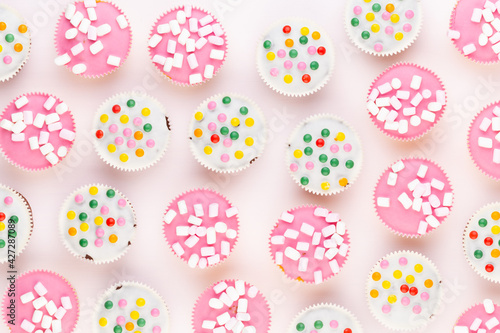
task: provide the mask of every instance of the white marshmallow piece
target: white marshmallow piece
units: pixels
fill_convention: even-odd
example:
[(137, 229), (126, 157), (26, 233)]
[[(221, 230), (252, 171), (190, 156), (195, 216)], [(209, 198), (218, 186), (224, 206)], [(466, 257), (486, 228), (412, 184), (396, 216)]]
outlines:
[(70, 62), (71, 60), (71, 58), (68, 53), (66, 53), (60, 56), (56, 57), (54, 61), (57, 66), (62, 66)]
[(72, 67), (72, 71), (73, 73), (78, 75), (83, 73), (87, 70), (87, 66), (85, 64), (81, 63), (79, 64), (77, 64)]
[(111, 32), (111, 26), (108, 24), (104, 24), (97, 27), (97, 36), (100, 37), (104, 36)]
[(195, 74), (191, 74), (189, 77), (189, 81), (190, 85), (194, 85), (203, 82), (203, 78), (201, 74), (197, 73)]
[(170, 33), (171, 29), (170, 31), (170, 25), (168, 24), (162, 24), (157, 27), (157, 33), (159, 34), (163, 34)]
[(71, 40), (75, 38), (78, 34), (78, 29), (74, 28), (69, 28), (65, 33), (65, 38), (69, 40)]
[(15, 105), (17, 109), (19, 109), (28, 104), (29, 102), (28, 98), (25, 96), (23, 96), (21, 97), (15, 101)]
[(128, 27), (129, 25), (127, 20), (125, 16), (123, 14), (116, 17), (116, 20), (119, 26), (122, 30)]
[(113, 66), (118, 67), (120, 65), (121, 59), (121, 58), (116, 56), (110, 55), (107, 60), (107, 64)]

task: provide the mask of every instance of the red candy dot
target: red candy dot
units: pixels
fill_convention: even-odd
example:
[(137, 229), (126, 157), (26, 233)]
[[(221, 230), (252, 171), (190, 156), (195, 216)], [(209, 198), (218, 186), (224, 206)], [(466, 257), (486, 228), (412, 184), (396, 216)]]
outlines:
[(485, 237), (484, 244), (487, 246), (491, 246), (493, 243), (493, 239), (491, 237), (487, 237), (486, 239)]
[(475, 231), (471, 231), (469, 237), (474, 240), (477, 239), (478, 235), (479, 234)]
[(4, 221), (6, 217), (4, 213), (0, 212), (0, 221)]
[(418, 294), (418, 289), (416, 287), (412, 287), (411, 289), (410, 287), (410, 295), (414, 296)]
[(219, 136), (217, 134), (213, 134), (211, 137), (211, 142), (214, 143), (218, 143), (220, 140)]
[(402, 293), (407, 293), (409, 291), (409, 287), (406, 285), (402, 285), (400, 289)]
[(305, 83), (309, 83), (311, 80), (311, 79), (310, 75), (306, 74), (305, 73), (302, 77), (302, 81)]
[(103, 136), (104, 134), (102, 130), (98, 130), (97, 132), (96, 130), (96, 137), (99, 139), (103, 138)]
[(115, 222), (116, 221), (112, 218), (108, 218), (106, 221), (107, 226), (111, 227), (114, 226)]
[(494, 268), (494, 266), (490, 264), (489, 264), (485, 266), (485, 270), (490, 273), (493, 272)]
[(291, 32), (291, 27), (287, 25), (283, 27), (283, 31), (286, 35), (287, 34)]
[(321, 148), (322, 147), (326, 144), (325, 143), (323, 139), (319, 139), (316, 141), (316, 145)]
[(119, 113), (121, 111), (121, 107), (118, 105), (114, 105), (112, 109), (113, 113)]
[(324, 55), (326, 53), (326, 49), (325, 48), (321, 46), (322, 47), (318, 47), (317, 52), (319, 55)]
[(350, 328), (346, 328), (344, 331), (344, 333), (352, 333), (352, 330)]

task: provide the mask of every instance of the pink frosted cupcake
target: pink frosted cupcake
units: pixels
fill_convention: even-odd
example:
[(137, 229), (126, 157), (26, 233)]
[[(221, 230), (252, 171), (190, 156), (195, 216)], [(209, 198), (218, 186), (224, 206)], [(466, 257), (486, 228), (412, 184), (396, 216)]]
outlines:
[[(77, 323), (79, 316), (79, 302), (75, 291), (68, 281), (59, 275), (50, 271), (36, 270), (22, 274), (15, 280), (16, 288), (15, 297), (7, 290), (4, 296), (2, 309), (4, 322), (8, 325), (12, 332), (36, 332), (69, 333), (73, 332)], [(14, 310), (10, 306), (14, 303)]]
[(204, 333), (211, 331), (216, 333), (228, 331), (246, 333), (265, 333), (269, 332), (271, 320), (270, 308), (267, 301), (259, 290), (254, 286), (242, 280), (225, 280), (215, 284), (207, 289), (198, 299), (193, 309), (192, 320), (194, 333)]
[(441, 118), (446, 107), (446, 93), (440, 79), (431, 71), (415, 64), (405, 63), (400, 63), (390, 67), (373, 82), (368, 97), (367, 107), (371, 119), (379, 129), (391, 138), (407, 141), (417, 139), (429, 131)]
[(451, 16), (450, 25), (448, 36), (453, 42), (456, 47), (465, 57), (476, 62), (488, 64), (498, 62), (500, 51), (500, 13), (498, 12), (500, 5), (494, 1), (474, 0), (459, 0), (455, 6)]
[(453, 333), (467, 333), (471, 332), (486, 333), (495, 333), (499, 331), (500, 327), (500, 306), (496, 304), (490, 299), (485, 299), (482, 303), (475, 305), (470, 308), (459, 317), (453, 328)]
[(468, 149), (474, 163), (484, 174), (496, 180), (500, 180), (500, 101), (488, 106), (478, 113), (470, 125), (468, 136)]
[(75, 139), (75, 127), (73, 117), (66, 104), (56, 97), (43, 93), (28, 93), (16, 98), (4, 111), (0, 117), (0, 148), (9, 162), (25, 170), (34, 171), (46, 169), (59, 163), (68, 153), (72, 146)]
[(225, 33), (219, 21), (210, 13), (203, 9), (189, 5), (173, 8), (160, 16), (153, 26), (149, 39), (148, 46), (150, 56), (156, 68), (173, 82), (182, 86), (192, 86), (206, 82), (215, 76), (224, 62), (226, 57), (228, 47)]
[(229, 256), (237, 241), (239, 227), (238, 218), (238, 209), (232, 205), (227, 199), (215, 191), (207, 189), (195, 189), (182, 194), (171, 202), (164, 216), (164, 225), (163, 229), (165, 237), (173, 252), (187, 263), (192, 268), (198, 267), (202, 269), (222, 262)]
[(416, 158), (406, 158), (396, 162), (383, 173), (376, 186), (374, 194), (374, 201), (377, 214), (383, 223), (396, 234), (407, 237), (418, 237), (424, 235), (440, 226), (449, 214), (453, 203), (453, 190), (446, 174), (438, 165), (429, 160)]
[(87, 78), (101, 77), (111, 73), (124, 63), (130, 51), (132, 35), (128, 20), (120, 9), (112, 3), (106, 1), (86, 0), (68, 4), (65, 11), (61, 16), (58, 22), (55, 39), (56, 49), (58, 56), (55, 60), (55, 64), (59, 66), (65, 66), (75, 74)]
[(271, 234), (270, 247), (274, 262), (278, 265), (289, 278), (303, 282), (319, 284), (339, 273), (347, 258), (350, 247), (350, 242), (345, 223), (341, 221), (339, 214), (331, 212), (327, 209), (317, 206), (302, 206), (283, 212)]

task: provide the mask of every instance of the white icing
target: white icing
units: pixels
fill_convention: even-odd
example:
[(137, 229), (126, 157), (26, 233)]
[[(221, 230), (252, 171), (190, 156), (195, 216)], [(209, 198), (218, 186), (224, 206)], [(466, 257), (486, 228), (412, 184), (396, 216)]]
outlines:
[[(323, 304), (310, 307), (299, 314), (292, 323), (288, 333), (312, 332), (317, 330), (314, 325), (318, 321), (322, 321), (323, 327), (317, 331), (324, 333), (343, 333), (345, 329), (350, 328), (353, 333), (362, 333), (363, 331), (357, 319), (350, 312), (343, 308), (336, 305)], [(301, 331), (297, 330), (297, 324), (302, 324), (306, 327)], [(337, 322), (338, 326), (332, 327), (329, 323), (334, 323), (333, 321)]]

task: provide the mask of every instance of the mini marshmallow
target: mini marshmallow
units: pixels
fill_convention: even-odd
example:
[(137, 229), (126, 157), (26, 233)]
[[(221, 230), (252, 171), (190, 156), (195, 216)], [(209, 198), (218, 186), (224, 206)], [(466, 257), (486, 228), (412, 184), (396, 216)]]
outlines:
[(374, 101), (379, 97), (380, 93), (378, 90), (379, 89), (373, 89), (370, 94), (368, 98), (370, 102), (371, 101)]
[(298, 242), (296, 248), (299, 251), (303, 252), (307, 252), (309, 250), (309, 246), (310, 246), (309, 242)]
[(403, 192), (403, 193), (399, 195), (398, 200), (403, 206), (405, 209), (409, 209), (412, 205), (412, 201), (409, 196), (408, 196), (406, 192)]
[(58, 122), (48, 125), (48, 131), (51, 132), (58, 131), (62, 129), (63, 127), (62, 123), (61, 122)]
[(423, 235), (427, 233), (428, 223), (424, 221), (420, 221), (417, 232), (418, 234)]
[(39, 145), (43, 145), (49, 142), (50, 133), (45, 131), (40, 131), (39, 137), (38, 139), (38, 143)]
[(220, 46), (224, 44), (224, 39), (220, 37), (214, 36), (209, 36), (208, 38), (208, 42), (214, 45)]
[(432, 96), (432, 92), (428, 89), (426, 89), (422, 91), (422, 96), (425, 98), (423, 99), (428, 99)]
[(485, 21), (488, 22), (488, 23), (493, 21), (494, 20), (494, 16), (491, 10), (492, 9), (486, 8), (482, 10), (482, 15)]
[(393, 78), (391, 82), (391, 85), (393, 89), (397, 89), (396, 90), (401, 88), (402, 87), (402, 83), (400, 79), (398, 78)]
[(162, 24), (157, 27), (157, 33), (159, 34), (163, 34), (170, 33), (171, 29), (169, 24)]
[(382, 207), (390, 207), (390, 198), (382, 197), (378, 197), (377, 200), (377, 206)]
[(449, 215), (450, 211), (450, 209), (446, 207), (438, 207), (440, 208), (436, 208), (434, 211), (435, 216), (440, 217), (444, 217)]
[(175, 53), (173, 59), (173, 64), (172, 66), (176, 68), (182, 68), (183, 61), (184, 59), (184, 55), (180, 53)]
[(430, 122), (435, 122), (436, 115), (435, 114), (435, 113), (425, 110), (423, 110), (421, 115), (421, 119)]
[(66, 30), (65, 34), (65, 38), (69, 40), (71, 40), (75, 38), (78, 34), (78, 29), (74, 28), (69, 28), (71, 29)]
[(188, 223), (198, 226), (200, 226), (202, 224), (203, 220), (195, 216), (191, 215), (190, 215), (188, 219)]
[(206, 236), (207, 240), (206, 240), (208, 245), (212, 245), (216, 243), (216, 237), (217, 237), (215, 228), (211, 227), (209, 227), (208, 229), (207, 227), (207, 232)]
[(33, 332), (35, 328), (35, 325), (27, 320), (25, 319), (24, 319), (20, 326), (21, 328), (22, 329), (27, 332)]
[(187, 56), (187, 61), (190, 68), (193, 69), (197, 68), (199, 65), (195, 54), (193, 53), (192, 53)]
[(442, 109), (442, 105), (440, 103), (434, 102), (432, 102), (428, 104), (427, 108), (429, 111), (436, 112), (441, 110)]
[(499, 325), (500, 323), (500, 322), (496, 317), (492, 317), (492, 318), (485, 322), (485, 324), (488, 330), (490, 330)]
[(214, 321), (204, 320), (202, 323), (202, 327), (203, 329), (212, 330), (214, 329), (217, 323)]
[(404, 162), (400, 160), (401, 161), (399, 161), (393, 165), (392, 166), (391, 168), (393, 172), (398, 173), (398, 172), (403, 170), (405, 167)]
[(330, 268), (334, 274), (336, 274), (340, 272), (340, 268), (338, 263), (337, 260), (333, 259), (335, 260), (330, 261), (329, 264)]
[(397, 90), (396, 97), (400, 100), (408, 100), (410, 97), (410, 91)]
[(0, 122), (0, 127), (8, 131), (12, 131), (13, 123), (7, 119), (2, 119)]
[(396, 96), (392, 96), (390, 100), (391, 106), (396, 110), (400, 110), (402, 106), (402, 104)]
[(173, 58), (171, 57), (167, 57), (163, 68), (163, 72), (164, 71), (167, 73), (171, 71), (173, 67)]
[(270, 242), (271, 240), (271, 244), (276, 245), (283, 245), (285, 242), (285, 237), (283, 236), (272, 236)]
[(213, 29), (211, 25), (205, 25), (207, 26), (202, 26), (198, 31), (198, 36), (200, 37), (204, 37), (212, 33), (213, 31)]
[(478, 8), (474, 8), (473, 11), (471, 19), (472, 22), (479, 23), (481, 20), (483, 13), (482, 15), (482, 10)]
[(297, 239), (299, 235), (299, 232), (297, 230), (291, 229), (287, 229), (284, 234), (283, 236), (286, 238), (295, 239)]
[(411, 88), (414, 90), (419, 90), (421, 86), (422, 81), (422, 77), (417, 75), (414, 75), (412, 78), (410, 85), (410, 89)]
[(11, 131), (15, 134), (19, 134), (25, 130), (27, 126), (24, 122), (20, 121), (19, 121), (12, 126)]
[(178, 213), (173, 210), (168, 210), (165, 215), (164, 217), (164, 221), (166, 224), (170, 224), (173, 220), (177, 214)]
[(298, 271), (301, 272), (306, 272), (308, 267), (308, 263), (309, 259), (304, 257), (303, 257), (299, 259), (298, 267)]
[(321, 241), (321, 233), (319, 232), (315, 232), (313, 235), (311, 243), (313, 245), (319, 245)]
[(440, 225), (440, 223), (438, 219), (432, 215), (427, 215), (425, 219), (426, 221), (431, 227), (436, 228)]
[(195, 253), (193, 254), (192, 254), (188, 261), (188, 265), (190, 268), (194, 268), (197, 267), (198, 264), (200, 259), (198, 255)]
[(482, 320), (478, 318), (475, 318), (475, 319), (472, 324), (471, 324), (469, 328), (473, 331), (477, 331), (479, 328), (482, 322)]
[(13, 123), (17, 123), (17, 122), (25, 120), (24, 119), (24, 113), (22, 112), (11, 113), (11, 120)]
[(492, 139), (484, 137), (479, 137), (478, 139), (478, 143), (479, 147), (486, 148), (490, 149), (491, 148), (493, 147), (493, 143)]
[(460, 38), (461, 35), (459, 31), (453, 30), (449, 29), (451, 30), (448, 30), (448, 37), (453, 40), (461, 39)]
[(395, 186), (397, 182), (398, 175), (396, 173), (390, 172), (388, 176), (387, 183), (390, 186)]
[(444, 194), (443, 199), (442, 205), (445, 207), (450, 207), (452, 206), (453, 198), (453, 193), (449, 192), (448, 192)]
[[(500, 117), (493, 117), (491, 121), (492, 123), (492, 130), (496, 132), (499, 132), (500, 130)], [(485, 118), (482, 120), (486, 120), (488, 118)]]
[(24, 133), (20, 133), (18, 134), (13, 133), (12, 135), (11, 133), (11, 141), (14, 142), (24, 142), (26, 137)]
[(160, 43), (163, 38), (158, 34), (154, 34), (150, 39), (148, 43), (148, 46), (152, 48), (154, 48)]
[[(98, 19), (97, 14), (95, 8), (87, 8), (87, 14), (90, 21), (96, 21)], [(89, 26), (89, 30), (90, 32), (90, 28)], [(95, 30), (95, 27), (94, 28)]]
[(97, 27), (97, 35), (98, 37), (102, 37), (102, 36), (106, 35), (112, 31), (111, 26), (108, 24), (104, 24)]
[(72, 303), (70, 297), (66, 296), (62, 297), (61, 298), (61, 305), (62, 305), (64, 309), (68, 310), (72, 309)]
[(315, 284), (319, 284), (323, 282), (322, 271), (318, 270), (320, 271), (315, 271), (314, 274), (314, 280)]
[(390, 97), (379, 97), (381, 98), (377, 98), (375, 102), (378, 107), (386, 107), (390, 106)]
[(117, 22), (119, 26), (122, 30), (128, 27), (128, 20), (127, 22), (126, 18), (123, 14), (116, 17), (116, 22)]
[(61, 158), (65, 157), (68, 153), (68, 149), (64, 146), (60, 146), (57, 151), (57, 156), (61, 157)]
[(433, 194), (429, 196), (429, 202), (433, 208), (436, 208), (440, 206), (441, 204), (440, 199), (434, 194)]
[(228, 229), (226, 233), (226, 237), (230, 239), (235, 239), (237, 236), (237, 231), (233, 229)]
[(65, 129), (61, 129), (61, 130), (59, 133), (59, 137), (67, 141), (74, 141), (75, 137), (76, 137), (76, 133), (72, 131)]
[(417, 125), (418, 127), (421, 123), (421, 118), (418, 116), (415, 115), (411, 117), (410, 122), (411, 125), (416, 127)]
[(393, 88), (391, 84), (392, 83), (387, 82), (383, 84), (377, 87), (377, 88), (382, 95), (387, 93), (391, 91)]
[(417, 93), (413, 98), (410, 103), (412, 105), (416, 107), (420, 104), (423, 99), (423, 96), (419, 93)]
[(178, 36), (178, 40), (177, 40), (180, 45), (185, 45), (187, 41), (191, 35), (191, 33), (186, 29), (182, 29), (182, 31), (180, 35)]
[(32, 320), (33, 323), (40, 323), (43, 317), (43, 312), (39, 310), (35, 310), (33, 313)]
[(312, 236), (315, 230), (313, 226), (306, 223), (302, 223), (301, 227), (300, 228), (300, 232), (301, 232), (309, 236)]
[(290, 259), (294, 261), (296, 261), (300, 259), (301, 255), (297, 250), (291, 247), (287, 247), (285, 250), (284, 255)]
[(85, 18), (81, 21), (81, 22), (78, 28), (78, 30), (84, 34), (87, 34), (88, 32), (88, 30), (91, 24), (91, 21), (89, 19)]
[(370, 113), (374, 116), (375, 116), (379, 113), (379, 109), (375, 103), (374, 101), (369, 101), (367, 104), (367, 108)]
[(476, 48), (474, 44), (468, 44), (464, 46), (462, 50), (465, 56), (472, 54), (476, 51)]
[(224, 312), (224, 313), (216, 317), (216, 319), (219, 325), (223, 325), (227, 323), (229, 321), (231, 317), (228, 312)]
[(189, 77), (189, 82), (191, 85), (198, 84), (204, 81), (201, 74), (197, 73), (198, 74), (191, 74)]
[(53, 320), (52, 323), (52, 332), (55, 333), (62, 333), (62, 325), (61, 321), (57, 320)]
[(500, 149), (494, 149), (493, 156), (493, 162), (496, 164), (500, 164)]
[(224, 58), (225, 52), (222, 50), (220, 50), (212, 49), (210, 53), (210, 58), (212, 59), (219, 60), (223, 60)]
[(65, 65), (71, 61), (71, 58), (68, 53), (66, 53), (60, 56), (56, 57), (54, 61), (57, 66), (61, 66)]
[(399, 115), (397, 111), (393, 110), (392, 111), (391, 110), (386, 118), (386, 122), (393, 123), (396, 119), (398, 116)]
[(178, 10), (176, 14), (176, 18), (179, 24), (182, 25), (186, 23), (186, 13), (184, 11), (180, 10)]
[[(496, 31), (500, 31), (500, 19), (496, 18), (490, 23)], [(500, 3), (497, 2), (497, 3), (500, 7)]]
[(221, 36), (225, 33), (224, 32), (220, 24), (218, 23), (212, 25), (212, 29), (215, 36)]
[(427, 166), (423, 164), (422, 163), (419, 167), (419, 169), (417, 173), (417, 177), (422, 178), (424, 178), (426, 175), (428, 170), (428, 166)]
[(15, 105), (17, 109), (19, 109), (28, 104), (29, 102), (28, 98), (26, 96), (22, 96), (14, 102)]
[(400, 134), (404, 134), (408, 132), (409, 127), (408, 125), (408, 121), (404, 119), (399, 122), (399, 127), (398, 131)]
[(225, 216), (229, 218), (234, 216), (238, 214), (238, 210), (235, 206), (231, 207), (225, 211)]
[(37, 293), (40, 296), (44, 296), (48, 292), (44, 285), (40, 282), (39, 282), (35, 284), (34, 289)]
[(56, 113), (51, 113), (45, 116), (45, 123), (48, 125), (58, 122), (60, 119), (59, 115)]
[(72, 67), (72, 71), (73, 73), (78, 75), (83, 73), (87, 70), (87, 66), (85, 64), (81, 63), (79, 64), (77, 64)]
[(184, 243), (188, 248), (192, 248), (197, 244), (200, 239), (200, 238), (194, 235), (192, 236), (190, 236)]
[(480, 34), (478, 38), (478, 44), (481, 46), (486, 46), (488, 42), (488, 37), (484, 34)]
[(163, 64), (164, 66), (167, 58), (161, 55), (158, 54), (154, 56), (152, 60), (153, 62), (163, 66)]
[(499, 42), (500, 40), (500, 32), (498, 32), (494, 33), (489, 39), (489, 41), (491, 44), (495, 44)]
[(57, 307), (53, 301), (52, 300), (48, 302), (45, 307), (50, 316), (53, 316), (57, 311)]
[(422, 210), (423, 214), (427, 216), (432, 214), (432, 208), (429, 202), (423, 202), (422, 205)]
[(437, 179), (433, 178), (431, 181), (431, 187), (435, 188), (439, 190), (443, 190), (445, 185), (445, 184)]
[(67, 5), (65, 12), (65, 17), (67, 20), (71, 20), (74, 15), (75, 15), (76, 11), (76, 6), (72, 3), (71, 3)]
[(489, 128), (492, 122), (492, 120), (488, 118), (483, 118), (483, 119), (479, 127), (481, 131), (486, 132)]
[(170, 28), (170, 32), (175, 36), (179, 35), (181, 33), (181, 29), (179, 24), (177, 20), (171, 20), (169, 23)]
[(21, 303), (24, 304), (25, 304), (34, 300), (35, 298), (34, 294), (31, 291), (20, 296)]
[(23, 111), (22, 114), (24, 123), (27, 125), (32, 125), (33, 123), (33, 112), (31, 111)]
[(382, 107), (379, 111), (378, 115), (377, 115), (376, 119), (382, 122), (385, 122), (388, 115), (389, 115), (390, 111), (384, 107)]
[(121, 59), (121, 58), (116, 56), (110, 55), (107, 60), (107, 64), (111, 65), (112, 66), (118, 67), (120, 65)]
[(44, 156), (54, 151), (54, 148), (52, 144), (48, 143), (40, 147), (40, 151)]
[(32, 304), (33, 304), (34, 308), (38, 310), (47, 304), (47, 300), (43, 296), (34, 300)]
[(81, 12), (77, 11), (73, 16), (70, 21), (71, 24), (76, 28), (78, 27), (81, 22), (84, 18), (84, 16)]
[(490, 299), (485, 299), (483, 302), (484, 309), (487, 314), (491, 314), (494, 313), (495, 309), (495, 306), (492, 300)]
[(200, 251), (201, 255), (201, 256), (206, 257), (215, 255), (215, 248), (213, 247), (202, 247)]
[(176, 235), (181, 237), (183, 236), (187, 236), (189, 235), (189, 231), (190, 227), (188, 226), (177, 226), (176, 229)]
[(208, 42), (208, 40), (204, 38), (200, 38), (196, 41), (195, 46), (197, 50), (199, 50), (205, 46)]

